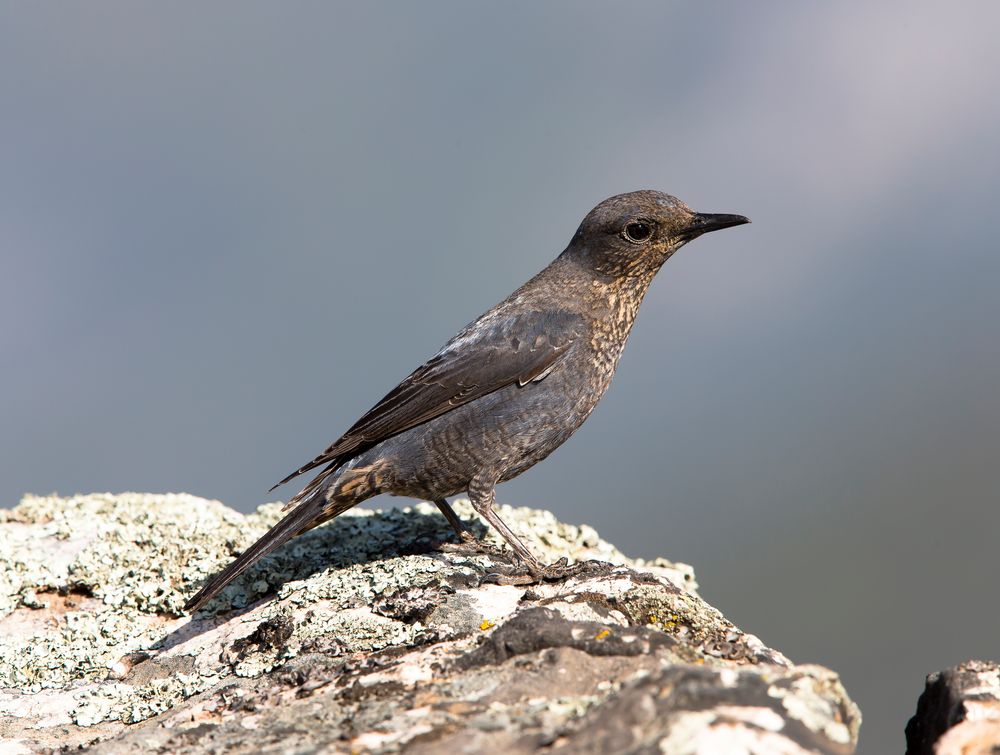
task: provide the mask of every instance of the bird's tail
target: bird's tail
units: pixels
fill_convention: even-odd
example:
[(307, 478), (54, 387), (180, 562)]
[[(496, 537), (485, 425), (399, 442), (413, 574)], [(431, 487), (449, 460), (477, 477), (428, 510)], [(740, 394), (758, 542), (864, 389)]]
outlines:
[(236, 559), (207, 582), (183, 607), (191, 613), (202, 607), (251, 566), (277, 549), (289, 540), (344, 512), (377, 492), (377, 480), (372, 467), (348, 470), (327, 484), (327, 479), (336, 469), (328, 469), (289, 502), (298, 505)]

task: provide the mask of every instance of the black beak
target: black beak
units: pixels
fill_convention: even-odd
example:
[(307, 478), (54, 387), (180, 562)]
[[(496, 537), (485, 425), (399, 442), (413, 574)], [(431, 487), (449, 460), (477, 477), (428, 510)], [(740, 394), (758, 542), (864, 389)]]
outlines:
[(705, 233), (711, 232), (738, 225), (747, 224), (751, 222), (746, 216), (731, 214), (719, 214), (695, 213), (689, 226), (677, 235), (684, 240), (689, 241)]

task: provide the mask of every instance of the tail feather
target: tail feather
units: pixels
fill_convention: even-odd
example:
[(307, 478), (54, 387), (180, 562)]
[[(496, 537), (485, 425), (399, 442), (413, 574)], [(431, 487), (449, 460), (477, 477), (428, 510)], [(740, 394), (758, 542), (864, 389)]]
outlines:
[(283, 479), (271, 487), (268, 492), (272, 492), (277, 488), (297, 477), (325, 463), (330, 462), (327, 472), (342, 465), (344, 461), (344, 457), (331, 457), (328, 453), (324, 452), (309, 462), (303, 465), (283, 478)]
[(254, 564), (277, 549), (289, 540), (336, 516), (379, 492), (385, 470), (384, 462), (379, 461), (367, 466), (359, 466), (348, 469), (332, 464), (289, 501), (285, 508), (295, 507), (242, 554), (205, 584), (184, 606), (187, 611), (195, 611), (217, 595), (229, 584)]
[(298, 493), (294, 496), (283, 506), (282, 511), (287, 511), (294, 508), (304, 501), (313, 497), (317, 490), (324, 485), (329, 477), (340, 470), (341, 466), (331, 464), (312, 480)]
[(242, 554), (220, 572), (211, 578), (184, 606), (185, 610), (192, 612), (196, 611), (217, 595), (228, 585), (254, 564), (277, 549), (289, 540), (334, 516), (347, 508), (331, 511), (329, 506), (322, 497), (317, 497), (305, 503), (284, 517)]

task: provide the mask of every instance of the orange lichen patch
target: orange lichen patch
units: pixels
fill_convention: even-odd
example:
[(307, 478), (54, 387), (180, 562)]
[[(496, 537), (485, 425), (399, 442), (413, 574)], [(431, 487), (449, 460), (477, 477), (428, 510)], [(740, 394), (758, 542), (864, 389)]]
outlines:
[(607, 637), (611, 635), (611, 631), (608, 629), (603, 629), (595, 635), (594, 640), (603, 640), (607, 638)]
[(11, 636), (46, 630), (57, 626), (66, 614), (77, 611), (93, 609), (101, 605), (101, 601), (81, 592), (72, 591), (64, 593), (54, 592), (38, 592), (32, 594), (32, 604), (20, 606), (9, 614), (0, 618), (0, 634)]

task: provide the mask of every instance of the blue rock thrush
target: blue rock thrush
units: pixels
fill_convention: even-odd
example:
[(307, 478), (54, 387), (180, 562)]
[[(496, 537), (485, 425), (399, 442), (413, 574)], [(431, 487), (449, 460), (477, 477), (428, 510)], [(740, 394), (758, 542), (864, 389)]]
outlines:
[(561, 565), (543, 566), (494, 511), (495, 486), (528, 470), (567, 440), (591, 413), (611, 381), (641, 303), (655, 274), (676, 250), (703, 233), (750, 222), (741, 215), (696, 213), (672, 195), (646, 190), (614, 196), (600, 203), (587, 215), (566, 248), (550, 265), (460, 332), (374, 406), (324, 452), (283, 479), (278, 485), (317, 467), (325, 467), (286, 507), (291, 511), (254, 544), (210, 581), (186, 604), (189, 611), (202, 606), (251, 565), (291, 539), (381, 492), (434, 501), (466, 545), (474, 540), (445, 499), (466, 490), (474, 508), (503, 537), (536, 579), (559, 577)]

